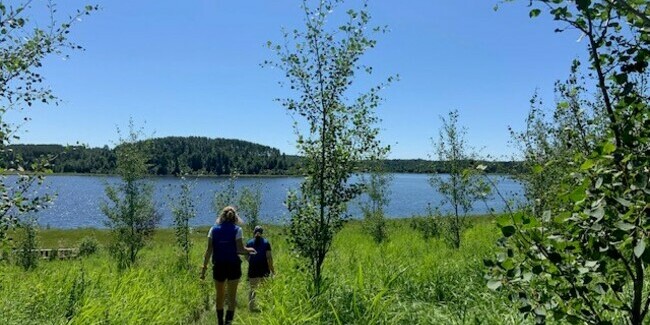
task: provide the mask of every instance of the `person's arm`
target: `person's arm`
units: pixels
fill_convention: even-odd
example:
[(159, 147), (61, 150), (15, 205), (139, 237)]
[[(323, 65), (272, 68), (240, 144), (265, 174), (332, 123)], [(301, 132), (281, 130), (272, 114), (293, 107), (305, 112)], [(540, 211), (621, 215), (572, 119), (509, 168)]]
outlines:
[(211, 257), (213, 249), (212, 243), (212, 239), (208, 237), (208, 243), (206, 251), (204, 255), (204, 259), (201, 274), (201, 279), (204, 280), (205, 278), (206, 269)]
[(237, 238), (236, 241), (237, 249), (237, 253), (241, 255), (243, 255), (256, 254), (256, 250), (254, 248), (250, 247), (245, 247), (243, 243), (243, 238)]
[(237, 254), (243, 255), (256, 254), (256, 250), (254, 248), (250, 247), (245, 247), (243, 241), (243, 230), (239, 226), (235, 237), (237, 252)]
[[(252, 247), (254, 246), (250, 243), (252, 242), (247, 242), (245, 246), (247, 248)], [(245, 257), (246, 259), (250, 264), (250, 262), (251, 254), (249, 254)]]
[(266, 254), (267, 262), (270, 270), (272, 274), (276, 274), (275, 273), (273, 262), (272, 253), (270, 249), (266, 251)]

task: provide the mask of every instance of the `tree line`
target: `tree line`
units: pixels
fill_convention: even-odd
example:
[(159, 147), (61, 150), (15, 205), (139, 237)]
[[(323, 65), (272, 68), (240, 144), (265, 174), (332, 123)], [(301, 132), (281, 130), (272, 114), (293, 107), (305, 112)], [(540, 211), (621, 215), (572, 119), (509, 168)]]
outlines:
[[(298, 175), (303, 162), (299, 156), (285, 154), (274, 148), (241, 140), (212, 138), (191, 136), (192, 137), (170, 137), (149, 139), (147, 171), (151, 175), (229, 175), (234, 172), (249, 175)], [(48, 167), (53, 173), (116, 174), (116, 148), (103, 147), (67, 146), (52, 144), (17, 144), (8, 146), (7, 159), (0, 160), (0, 167), (7, 169), (12, 167), (8, 162), (18, 159), (23, 162), (23, 168), (28, 171), (33, 171), (33, 166), (44, 158), (49, 161)], [(381, 161), (382, 170), (393, 173), (450, 173), (444, 162), (421, 159), (385, 159)], [(479, 164), (488, 166), (485, 172), (500, 174), (517, 174), (523, 172), (523, 164), (518, 161), (500, 161), (468, 160), (462, 163), (468, 166)], [(358, 162), (357, 170), (369, 171), (368, 162)]]
[[(240, 140), (200, 137), (168, 137), (143, 140), (146, 144), (147, 169), (146, 173), (152, 175), (180, 175), (184, 174), (203, 175), (228, 175), (236, 171), (243, 174), (259, 175), (292, 174), (291, 168), (296, 165), (296, 158), (283, 154), (277, 149), (262, 145)], [(93, 148), (82, 146), (74, 146), (28, 144), (9, 146), (9, 158), (5, 161), (11, 161), (17, 158), (24, 162), (24, 168), (29, 171), (32, 164), (43, 157), (48, 157), (50, 170), (55, 173), (70, 173), (115, 174), (117, 166), (117, 153), (121, 145), (111, 148), (107, 146), (99, 148)], [(7, 163), (2, 161), (2, 167), (8, 168)]]

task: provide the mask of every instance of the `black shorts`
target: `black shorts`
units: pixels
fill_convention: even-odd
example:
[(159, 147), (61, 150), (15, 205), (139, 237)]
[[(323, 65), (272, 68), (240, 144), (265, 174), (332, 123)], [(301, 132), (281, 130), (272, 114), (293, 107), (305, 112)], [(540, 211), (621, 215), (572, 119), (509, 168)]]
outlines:
[(269, 277), (270, 275), (270, 271), (268, 267), (264, 268), (264, 267), (254, 267), (249, 266), (248, 273), (248, 275), (247, 273), (249, 279), (254, 278), (258, 278)]
[(241, 269), (241, 261), (237, 262), (218, 263), (213, 265), (213, 279), (218, 282), (223, 282), (227, 280), (239, 280), (242, 274)]

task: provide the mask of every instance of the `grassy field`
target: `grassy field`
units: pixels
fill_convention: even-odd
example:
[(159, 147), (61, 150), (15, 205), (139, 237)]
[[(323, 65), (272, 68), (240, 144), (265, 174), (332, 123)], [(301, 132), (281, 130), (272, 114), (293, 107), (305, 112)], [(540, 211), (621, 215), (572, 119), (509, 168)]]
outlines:
[[(502, 294), (487, 289), (483, 275), (483, 258), (492, 256), (499, 233), (489, 218), (475, 219), (473, 226), (465, 232), (463, 246), (456, 251), (437, 239), (423, 240), (420, 234), (410, 228), (407, 219), (390, 222), (390, 241), (376, 246), (358, 222), (349, 223), (337, 237), (326, 263), (327, 291), (314, 299), (307, 294), (308, 275), (302, 267), (301, 261), (290, 250), (281, 228), (270, 228), (267, 232), (273, 247), (277, 275), (259, 291), (260, 313), (251, 314), (246, 310), (248, 285), (245, 281), (240, 284), (235, 324), (516, 324), (525, 322)], [(9, 263), (0, 263), (0, 324), (215, 324), (213, 299), (214, 289), (212, 281), (200, 281), (198, 275), (208, 227), (194, 230), (193, 271), (179, 270), (172, 230), (159, 230), (151, 244), (141, 254), (140, 260), (134, 268), (120, 273), (104, 248), (94, 256), (65, 261), (42, 261), (36, 270), (27, 272)], [(40, 247), (74, 247), (84, 236), (95, 236), (104, 246), (108, 241), (108, 232), (100, 230), (80, 229), (76, 230), (44, 230), (39, 233)]]

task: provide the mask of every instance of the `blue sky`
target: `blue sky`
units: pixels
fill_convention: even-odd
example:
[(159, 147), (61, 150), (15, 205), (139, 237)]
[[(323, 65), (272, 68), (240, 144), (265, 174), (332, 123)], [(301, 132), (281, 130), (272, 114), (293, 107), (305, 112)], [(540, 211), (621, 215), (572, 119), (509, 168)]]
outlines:
[[(287, 95), (288, 91), (278, 86), (284, 75), (278, 71), (260, 67), (260, 63), (274, 56), (264, 45), (268, 40), (281, 41), (281, 26), (290, 29), (302, 27), (299, 0), (266, 0), (232, 1), (210, 0), (178, 1), (99, 1), (101, 10), (77, 23), (71, 34), (72, 39), (85, 47), (85, 51), (72, 53), (69, 59), (54, 57), (48, 59), (43, 70), (47, 83), (63, 101), (59, 106), (41, 107), (23, 111), (13, 117), (29, 116), (31, 120), (24, 128), (21, 143), (84, 143), (93, 146), (111, 145), (117, 139), (116, 126), (125, 127), (130, 117), (156, 136), (189, 135), (242, 139), (276, 147), (287, 153), (296, 153), (292, 119), (274, 99)], [(469, 129), (468, 141), (484, 153), (499, 158), (509, 158), (515, 150), (509, 142), (508, 126), (521, 129), (533, 93), (537, 88), (547, 103), (553, 103), (553, 82), (567, 77), (571, 60), (584, 54), (586, 44), (577, 41), (580, 35), (575, 32), (554, 33), (557, 24), (544, 15), (533, 20), (528, 17), (527, 1), (504, 4), (495, 12), (493, 8), (497, 1), (462, 0), (450, 1), (412, 0), (406, 1), (377, 0), (369, 2), (374, 24), (390, 26), (390, 33), (378, 37), (378, 46), (366, 55), (363, 63), (375, 67), (374, 80), (378, 81), (392, 74), (400, 74), (400, 80), (384, 92), (385, 101), (377, 113), (383, 119), (381, 140), (392, 147), (391, 158), (428, 158), (432, 151), (431, 138), (437, 136), (439, 117), (452, 109), (459, 109), (461, 123)], [(59, 12), (71, 12), (88, 1), (66, 0), (58, 3)], [(365, 77), (358, 87), (366, 88), (374, 85)]]

